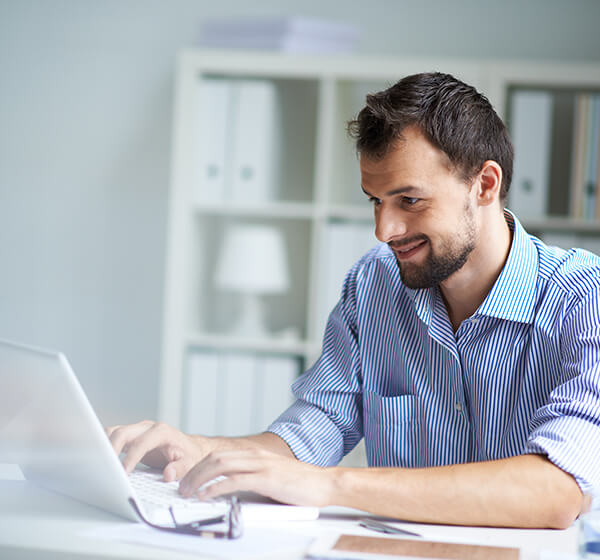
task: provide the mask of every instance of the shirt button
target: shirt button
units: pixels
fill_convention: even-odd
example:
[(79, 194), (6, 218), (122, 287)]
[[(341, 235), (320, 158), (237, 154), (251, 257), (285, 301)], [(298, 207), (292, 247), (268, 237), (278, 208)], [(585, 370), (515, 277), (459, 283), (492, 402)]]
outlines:
[(461, 403), (460, 402), (456, 402), (455, 405), (455, 410), (458, 412), (462, 412), (463, 408)]

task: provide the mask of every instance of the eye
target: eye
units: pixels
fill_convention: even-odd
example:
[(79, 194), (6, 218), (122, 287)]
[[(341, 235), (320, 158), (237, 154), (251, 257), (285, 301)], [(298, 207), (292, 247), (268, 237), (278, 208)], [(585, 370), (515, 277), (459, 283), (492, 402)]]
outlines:
[(421, 199), (412, 197), (403, 197), (402, 200), (403, 204), (404, 204), (407, 206), (413, 206), (418, 203)]
[(371, 196), (368, 197), (369, 202), (373, 204), (374, 206), (378, 206), (382, 203), (381, 199)]

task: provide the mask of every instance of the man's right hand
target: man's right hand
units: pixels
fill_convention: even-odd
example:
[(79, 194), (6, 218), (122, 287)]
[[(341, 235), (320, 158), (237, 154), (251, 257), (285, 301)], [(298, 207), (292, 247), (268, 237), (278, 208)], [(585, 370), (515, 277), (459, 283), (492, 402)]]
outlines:
[(146, 420), (135, 424), (109, 427), (106, 431), (117, 455), (125, 454), (122, 462), (127, 474), (131, 472), (139, 461), (150, 467), (163, 469), (163, 475), (166, 482), (180, 479), (197, 463), (216, 447), (216, 441), (211, 438), (199, 436), (190, 436), (164, 423)]

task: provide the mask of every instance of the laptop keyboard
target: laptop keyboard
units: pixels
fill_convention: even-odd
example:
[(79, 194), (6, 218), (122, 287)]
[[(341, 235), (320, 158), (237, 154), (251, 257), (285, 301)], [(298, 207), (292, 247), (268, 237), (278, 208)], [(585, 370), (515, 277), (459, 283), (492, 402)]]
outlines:
[(128, 477), (137, 497), (142, 503), (146, 511), (155, 515), (157, 511), (163, 510), (161, 518), (169, 519), (168, 508), (172, 507), (178, 519), (182, 522), (191, 518), (198, 519), (220, 515), (226, 511), (227, 505), (224, 500), (220, 498), (204, 501), (195, 497), (185, 498), (178, 493), (179, 481), (165, 482), (161, 473), (141, 470), (134, 470)]
[[(136, 469), (129, 475), (130, 483), (138, 499), (142, 504), (145, 512), (157, 523), (171, 525), (172, 521), (168, 510), (171, 506), (178, 522), (183, 523), (225, 514), (228, 510), (228, 504), (224, 498), (216, 498), (205, 502), (195, 497), (185, 498), (178, 493), (178, 481), (170, 482), (165, 482), (161, 472)], [(242, 505), (242, 515), (245, 523), (261, 523), (285, 520), (313, 520), (318, 517), (319, 511), (318, 507), (296, 506), (284, 505), (251, 493), (237, 493)], [(218, 476), (214, 481), (222, 480)]]

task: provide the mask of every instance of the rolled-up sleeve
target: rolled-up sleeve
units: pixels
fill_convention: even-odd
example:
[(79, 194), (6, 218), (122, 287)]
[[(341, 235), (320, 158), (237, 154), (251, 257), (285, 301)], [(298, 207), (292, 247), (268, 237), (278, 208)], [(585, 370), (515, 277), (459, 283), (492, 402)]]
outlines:
[(322, 466), (336, 465), (362, 438), (362, 413), (360, 361), (356, 325), (356, 270), (352, 269), (346, 279), (340, 300), (329, 316), (324, 337), (322, 354), (315, 364), (296, 381), (292, 388), (297, 401), (269, 426), (268, 430), (284, 439), (299, 460)]
[(583, 492), (600, 488), (600, 358), (600, 290), (595, 289), (568, 311), (561, 333), (561, 352), (565, 381), (552, 390), (546, 404), (536, 411), (532, 420), (532, 429), (525, 448), (525, 453), (537, 453), (546, 455), (551, 462), (574, 477)]

